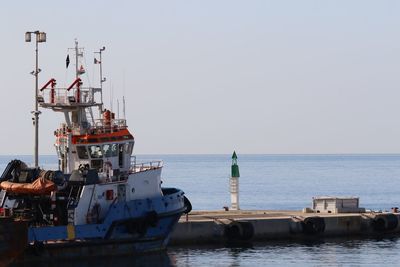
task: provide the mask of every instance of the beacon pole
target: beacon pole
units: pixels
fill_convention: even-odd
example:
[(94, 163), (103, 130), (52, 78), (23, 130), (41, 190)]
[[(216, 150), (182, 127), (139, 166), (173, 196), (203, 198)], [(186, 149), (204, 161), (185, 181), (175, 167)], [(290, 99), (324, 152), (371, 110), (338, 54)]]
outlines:
[(30, 112), (33, 114), (34, 134), (34, 166), (37, 168), (39, 164), (38, 152), (39, 142), (39, 116), (41, 112), (38, 109), (38, 75), (41, 70), (38, 67), (38, 43), (46, 42), (46, 32), (35, 31), (33, 32), (26, 32), (25, 35), (25, 41), (27, 42), (31, 42), (31, 37), (33, 33), (35, 36), (35, 71), (31, 72), (35, 77), (35, 92), (34, 107), (34, 111)]
[(232, 157), (231, 175), (230, 182), (231, 203), (231, 210), (240, 210), (239, 203), (239, 178), (240, 176), (239, 171), (239, 167), (237, 163), (237, 156), (235, 151), (234, 150)]

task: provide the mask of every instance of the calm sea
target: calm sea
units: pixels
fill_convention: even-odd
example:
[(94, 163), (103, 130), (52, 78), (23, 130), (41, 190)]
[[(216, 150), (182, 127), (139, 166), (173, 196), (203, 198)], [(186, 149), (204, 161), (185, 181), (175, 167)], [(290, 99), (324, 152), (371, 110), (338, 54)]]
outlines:
[[(325, 195), (334, 196), (360, 196), (360, 205), (370, 210), (388, 210), (392, 207), (400, 206), (400, 155), (239, 155), (238, 161), (240, 170), (240, 205), (242, 209), (300, 209), (311, 206), (312, 197)], [(258, 243), (248, 247), (190, 247), (170, 247), (167, 252), (128, 258), (89, 259), (65, 263), (47, 263), (47, 265), (86, 266), (155, 266), (325, 266), (400, 266), (400, 238), (382, 239), (329, 239), (315, 243)], [(145, 161), (153, 159), (164, 159), (163, 180), (165, 186), (174, 186), (183, 189), (196, 210), (213, 209), (220, 209), (224, 206), (229, 206), (229, 194), (228, 189), (231, 160), (230, 155), (138, 155), (138, 161)], [(19, 158), (29, 163), (33, 160), (30, 156), (0, 156), (0, 170), (4, 169), (10, 159)], [(41, 165), (46, 168), (56, 168), (57, 157), (45, 156), (40, 159)]]

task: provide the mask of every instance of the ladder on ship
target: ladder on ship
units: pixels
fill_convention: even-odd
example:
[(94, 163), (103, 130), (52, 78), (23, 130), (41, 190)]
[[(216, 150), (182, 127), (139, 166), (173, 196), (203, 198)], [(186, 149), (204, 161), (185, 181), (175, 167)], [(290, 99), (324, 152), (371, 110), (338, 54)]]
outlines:
[(67, 209), (67, 213), (68, 223), (70, 224), (74, 224), (75, 209), (78, 204), (79, 200), (82, 190), (83, 187), (80, 185), (72, 185), (68, 196)]

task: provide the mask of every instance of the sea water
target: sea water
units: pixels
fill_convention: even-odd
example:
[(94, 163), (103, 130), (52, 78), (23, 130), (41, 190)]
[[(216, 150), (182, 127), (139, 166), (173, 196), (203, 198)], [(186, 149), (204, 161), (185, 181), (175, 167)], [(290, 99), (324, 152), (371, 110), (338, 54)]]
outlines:
[[(313, 196), (354, 196), (360, 198), (360, 206), (370, 210), (384, 211), (400, 205), (400, 155), (239, 155), (238, 162), (240, 170), (240, 209), (262, 209), (297, 210), (311, 206)], [(315, 242), (275, 242), (257, 243), (243, 247), (169, 247), (168, 252), (146, 255), (140, 257), (93, 259), (80, 260), (61, 264), (67, 266), (113, 266), (117, 263), (122, 266), (293, 266), (400, 266), (400, 238), (395, 237), (379, 239), (328, 239)], [(231, 160), (230, 155), (139, 155), (137, 160), (143, 162), (160, 159), (164, 160), (163, 179), (163, 187), (178, 187), (184, 190), (187, 196), (191, 200), (194, 210), (221, 209), (230, 204), (229, 183)], [(44, 168), (52, 169), (57, 168), (57, 159), (53, 156), (40, 157), (40, 165)], [(32, 156), (0, 156), (0, 170), (4, 169), (10, 159), (19, 158), (28, 163), (32, 162)], [(47, 263), (49, 265), (60, 266), (60, 263)]]

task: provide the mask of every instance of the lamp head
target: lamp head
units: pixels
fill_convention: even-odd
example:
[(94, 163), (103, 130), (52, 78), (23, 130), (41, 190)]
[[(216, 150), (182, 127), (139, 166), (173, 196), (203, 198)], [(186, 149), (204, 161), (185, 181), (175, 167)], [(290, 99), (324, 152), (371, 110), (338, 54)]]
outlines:
[(31, 42), (31, 34), (33, 33), (29, 32), (26, 32), (25, 35), (25, 42)]
[(46, 42), (46, 33), (44, 32), (39, 32), (37, 35), (37, 40), (39, 43), (44, 42)]

